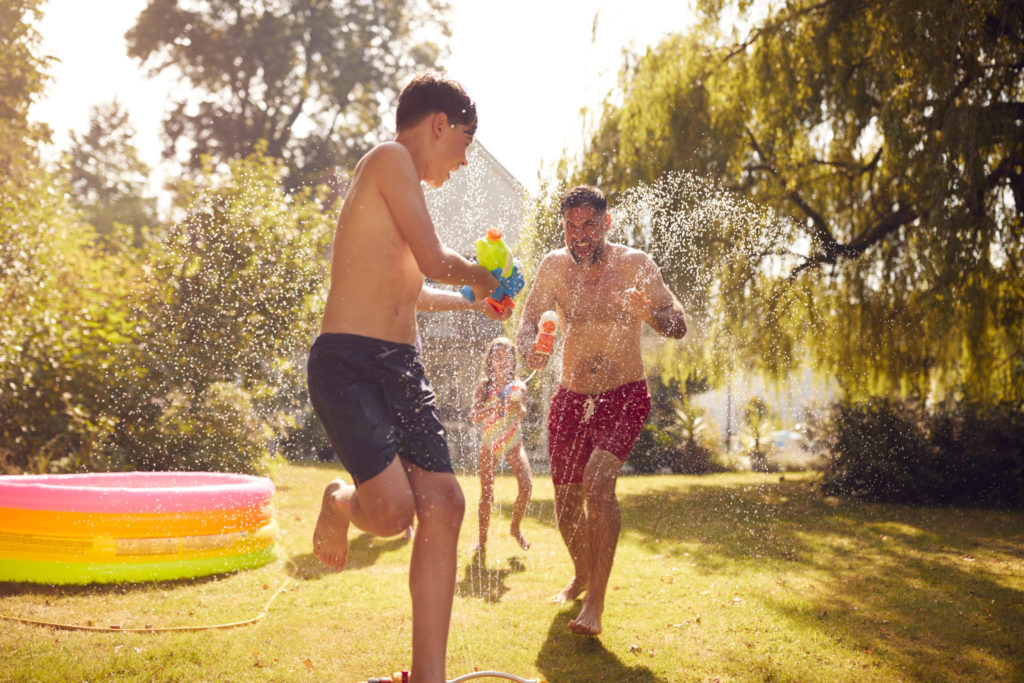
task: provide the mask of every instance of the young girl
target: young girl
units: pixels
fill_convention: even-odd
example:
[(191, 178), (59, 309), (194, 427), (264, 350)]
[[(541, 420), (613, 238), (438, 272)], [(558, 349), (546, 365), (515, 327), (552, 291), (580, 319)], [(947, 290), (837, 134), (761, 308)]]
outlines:
[(518, 482), (518, 494), (514, 504), (510, 532), (524, 551), (530, 546), (519, 528), (532, 491), (531, 470), (523, 447), (520, 424), (524, 411), (522, 401), (525, 384), (516, 378), (517, 356), (515, 345), (508, 338), (498, 337), (489, 344), (482, 366), (481, 379), (475, 391), (473, 404), (469, 417), (471, 424), (482, 424), (481, 449), (479, 455), (479, 473), (481, 485), (481, 495), (478, 512), (478, 543), (473, 552), (482, 553), (485, 547), (493, 502), (493, 488), (495, 465), (498, 458), (503, 457), (509, 465)]

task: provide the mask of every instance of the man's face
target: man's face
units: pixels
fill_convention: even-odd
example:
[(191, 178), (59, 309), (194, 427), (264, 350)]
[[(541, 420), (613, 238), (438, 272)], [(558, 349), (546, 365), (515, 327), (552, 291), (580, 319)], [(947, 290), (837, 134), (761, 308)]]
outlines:
[(602, 255), (605, 245), (605, 234), (611, 222), (611, 216), (606, 213), (599, 213), (589, 206), (581, 206), (567, 209), (564, 213), (562, 219), (567, 248), (575, 262), (582, 265), (591, 265), (597, 262)]

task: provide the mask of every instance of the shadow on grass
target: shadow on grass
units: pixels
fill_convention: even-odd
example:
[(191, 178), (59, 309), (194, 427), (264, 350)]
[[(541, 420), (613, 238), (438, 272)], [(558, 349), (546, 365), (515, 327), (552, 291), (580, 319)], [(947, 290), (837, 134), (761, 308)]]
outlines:
[[(684, 478), (653, 480), (650, 490), (618, 496), (622, 515), (622, 540), (648, 547), (651, 553), (683, 559), (700, 575), (741, 576), (760, 573), (780, 588), (758, 598), (764, 613), (796, 628), (820, 631), (844, 647), (877, 653), (897, 669), (920, 680), (962, 680), (977, 677), (1018, 680), (1024, 678), (1024, 646), (1018, 636), (1024, 619), (1024, 594), (1013, 577), (1024, 563), (1024, 514), (1014, 512), (876, 504), (823, 498), (808, 481), (766, 480), (753, 484)], [(552, 518), (551, 501), (536, 501), (529, 513), (545, 524)], [(572, 642), (553, 632), (548, 638), (560, 646)]]
[[(381, 539), (365, 532), (350, 540), (347, 560), (344, 571), (358, 570), (373, 566), (381, 556), (385, 553), (397, 550), (412, 541), (401, 536), (385, 539)], [(327, 575), (333, 575), (338, 572), (323, 564), (311, 551), (300, 555), (292, 556), (291, 561), (296, 566), (295, 577), (305, 580), (315, 580)]]
[(62, 598), (105, 594), (127, 594), (137, 592), (152, 592), (155, 586), (162, 590), (170, 588), (191, 586), (220, 581), (237, 574), (237, 572), (225, 572), (218, 574), (156, 581), (136, 582), (113, 582), (78, 584), (49, 584), (29, 582), (0, 582), (0, 597), (23, 595), (57, 596)]
[(560, 611), (553, 619), (546, 638), (537, 656), (535, 664), (546, 680), (559, 683), (589, 683), (597, 681), (612, 683), (669, 683), (644, 666), (627, 666), (616, 656), (605, 648), (599, 637), (586, 637), (575, 634), (569, 630), (568, 623), (579, 610), (579, 603), (574, 603)]
[(456, 584), (456, 595), (463, 597), (473, 597), (482, 599), (489, 603), (497, 603), (509, 590), (505, 580), (509, 575), (524, 572), (526, 567), (517, 556), (510, 556), (507, 561), (508, 567), (491, 569), (486, 566), (486, 553), (476, 552), (469, 563), (465, 565), (463, 579)]

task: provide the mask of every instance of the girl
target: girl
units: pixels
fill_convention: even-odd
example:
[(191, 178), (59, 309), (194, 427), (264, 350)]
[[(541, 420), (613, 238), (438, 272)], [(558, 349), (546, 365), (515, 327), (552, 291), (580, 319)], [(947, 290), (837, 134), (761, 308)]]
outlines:
[(524, 412), (522, 401), (525, 384), (516, 378), (517, 354), (514, 344), (507, 337), (497, 337), (489, 345), (483, 362), (480, 381), (475, 391), (473, 404), (469, 417), (471, 424), (482, 423), (481, 449), (479, 455), (479, 473), (481, 485), (481, 495), (478, 512), (478, 543), (473, 552), (482, 554), (485, 548), (493, 500), (493, 488), (495, 465), (499, 457), (505, 458), (517, 480), (518, 494), (514, 504), (510, 532), (523, 550), (531, 546), (521, 533), (520, 526), (532, 491), (531, 470), (523, 447), (520, 423)]

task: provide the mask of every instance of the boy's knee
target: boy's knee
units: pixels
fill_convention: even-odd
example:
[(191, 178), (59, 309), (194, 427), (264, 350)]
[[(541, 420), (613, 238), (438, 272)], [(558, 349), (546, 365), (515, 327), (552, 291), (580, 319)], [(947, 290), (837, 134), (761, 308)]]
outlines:
[(415, 507), (411, 500), (396, 500), (388, 502), (379, 509), (377, 518), (380, 536), (393, 536), (402, 533), (412, 525), (415, 517)]
[(465, 511), (466, 503), (464, 495), (458, 483), (453, 478), (452, 483), (437, 487), (425, 493), (419, 494), (418, 511), (423, 516), (435, 516), (440, 518), (461, 521)]

